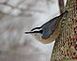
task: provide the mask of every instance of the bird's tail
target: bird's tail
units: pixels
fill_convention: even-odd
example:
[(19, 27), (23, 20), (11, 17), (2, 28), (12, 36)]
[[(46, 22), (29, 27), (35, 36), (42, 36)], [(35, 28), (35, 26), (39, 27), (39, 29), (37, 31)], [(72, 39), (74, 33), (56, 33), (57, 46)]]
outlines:
[(59, 17), (64, 17), (62, 16), (67, 15), (68, 11), (66, 9), (66, 11), (62, 13)]

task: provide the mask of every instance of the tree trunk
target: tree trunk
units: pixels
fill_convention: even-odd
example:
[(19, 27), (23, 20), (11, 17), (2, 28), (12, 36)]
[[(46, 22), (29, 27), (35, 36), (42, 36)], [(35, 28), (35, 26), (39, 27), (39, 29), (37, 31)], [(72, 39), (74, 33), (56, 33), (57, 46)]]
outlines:
[(67, 16), (64, 16), (62, 21), (61, 22), (61, 28), (59, 29), (61, 29), (59, 37), (57, 38), (54, 46), (51, 58), (51, 61), (77, 61), (77, 0), (67, 0), (67, 3), (65, 9), (69, 11), (68, 12)]

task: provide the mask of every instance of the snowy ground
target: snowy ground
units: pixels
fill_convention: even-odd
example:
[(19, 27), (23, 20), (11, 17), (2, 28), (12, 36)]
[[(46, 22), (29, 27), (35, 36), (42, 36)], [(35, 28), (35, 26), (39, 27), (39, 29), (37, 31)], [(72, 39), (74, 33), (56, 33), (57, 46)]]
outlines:
[(48, 61), (50, 60), (50, 56), (52, 51), (52, 49), (54, 42), (49, 44), (43, 44), (38, 41), (40, 40), (35, 39), (35, 37), (31, 35), (25, 35), (24, 33), (25, 31), (29, 31), (33, 28), (37, 26), (40, 26), (46, 22), (50, 19), (58, 15), (59, 15), (58, 3), (57, 0), (0, 0), (0, 10), (2, 13), (1, 15), (0, 13), (0, 17), (3, 13), (3, 16), (1, 17), (0, 24), (0, 61)]

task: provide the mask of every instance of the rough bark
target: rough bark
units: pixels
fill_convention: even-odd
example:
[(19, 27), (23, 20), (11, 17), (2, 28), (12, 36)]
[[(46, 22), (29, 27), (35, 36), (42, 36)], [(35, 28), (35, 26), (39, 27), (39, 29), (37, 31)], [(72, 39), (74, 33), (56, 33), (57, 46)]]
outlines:
[(66, 8), (65, 9), (69, 11), (68, 15), (63, 17), (63, 19), (61, 23), (61, 29), (59, 37), (57, 38), (54, 46), (51, 58), (51, 61), (77, 61), (77, 0), (67, 0)]

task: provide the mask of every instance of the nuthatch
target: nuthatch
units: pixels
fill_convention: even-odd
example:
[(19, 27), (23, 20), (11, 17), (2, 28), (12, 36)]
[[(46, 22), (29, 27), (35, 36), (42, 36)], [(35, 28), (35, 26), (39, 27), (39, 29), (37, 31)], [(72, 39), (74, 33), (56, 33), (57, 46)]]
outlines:
[[(57, 25), (60, 21), (64, 15), (67, 15), (68, 12), (67, 10), (65, 12), (60, 15), (50, 20), (51, 20), (42, 25), (41, 27), (37, 27), (32, 29), (31, 32), (25, 32), (26, 34), (29, 34), (29, 33), (41, 33), (42, 34), (42, 37), (43, 39), (47, 39), (57, 31), (56, 29), (57, 29), (57, 26), (59, 26)], [(33, 31), (37, 29), (42, 29), (38, 31)], [(56, 31), (55, 31), (56, 30)]]

